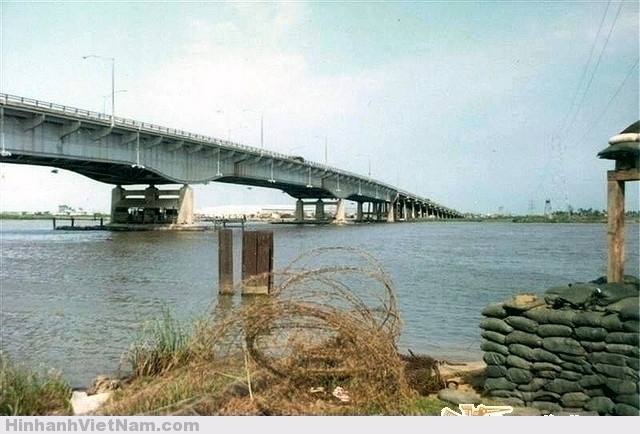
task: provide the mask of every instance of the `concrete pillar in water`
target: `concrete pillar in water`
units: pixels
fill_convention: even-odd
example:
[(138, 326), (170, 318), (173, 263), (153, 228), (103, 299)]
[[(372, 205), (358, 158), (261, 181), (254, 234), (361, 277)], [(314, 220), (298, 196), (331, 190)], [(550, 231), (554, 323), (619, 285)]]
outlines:
[(159, 189), (153, 185), (150, 185), (149, 187), (145, 189), (144, 199), (145, 203), (145, 206), (151, 206), (157, 203), (157, 202), (159, 198)]
[(341, 198), (337, 200), (336, 209), (336, 214), (335, 218), (334, 223), (338, 224), (342, 224), (346, 222), (346, 208), (343, 198), (342, 200)]
[(394, 222), (395, 220), (396, 206), (396, 202), (392, 201), (388, 203), (387, 204), (387, 222)]
[(194, 216), (193, 189), (189, 185), (185, 184), (179, 191), (177, 224), (189, 225), (193, 224)]
[(408, 208), (406, 200), (403, 205), (403, 216), (405, 221), (409, 220), (408, 212)]
[(296, 221), (300, 222), (304, 221), (304, 205), (303, 200), (299, 199), (296, 201), (295, 220)]
[(357, 206), (356, 219), (359, 223), (360, 222), (363, 220), (363, 203), (361, 202), (357, 202)]
[(316, 221), (323, 221), (324, 219), (324, 202), (320, 199), (316, 202), (316, 206), (315, 217)]
[(117, 222), (116, 209), (118, 203), (122, 201), (125, 197), (125, 190), (119, 185), (112, 189), (111, 210), (111, 216), (110, 221), (113, 223)]

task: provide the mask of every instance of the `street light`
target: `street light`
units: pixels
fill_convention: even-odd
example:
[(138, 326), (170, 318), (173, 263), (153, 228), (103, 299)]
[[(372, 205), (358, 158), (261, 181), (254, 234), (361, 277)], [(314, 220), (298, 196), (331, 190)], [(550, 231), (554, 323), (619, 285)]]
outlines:
[[(264, 112), (260, 112), (260, 143), (261, 155), (264, 150)], [(256, 113), (254, 110), (246, 109), (244, 109), (243, 112)]]
[(111, 57), (106, 57), (92, 54), (83, 56), (83, 59), (94, 58), (109, 60), (111, 61), (111, 103), (112, 107), (111, 122), (112, 127), (115, 123), (115, 58)]

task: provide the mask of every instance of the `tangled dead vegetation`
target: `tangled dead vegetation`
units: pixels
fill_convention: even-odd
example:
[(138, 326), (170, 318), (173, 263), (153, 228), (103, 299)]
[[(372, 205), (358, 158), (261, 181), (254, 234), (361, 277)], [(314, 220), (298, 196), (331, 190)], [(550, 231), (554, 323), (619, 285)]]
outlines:
[[(401, 323), (397, 309), (393, 285), (380, 264), (369, 253), (353, 248), (319, 248), (302, 255), (281, 272), (274, 273), (272, 293), (267, 297), (256, 297), (246, 301), (222, 320), (214, 322), (212, 329), (218, 353), (225, 355), (245, 352), (258, 369), (265, 372), (272, 382), (286, 387), (275, 396), (271, 396), (268, 402), (273, 403), (301, 390), (314, 403), (325, 396), (332, 401), (337, 400), (331, 393), (337, 386), (348, 390), (350, 402), (355, 404), (366, 401), (366, 405), (392, 411), (394, 405), (405, 401), (411, 391), (404, 374), (404, 363), (397, 353), (396, 342), (400, 332)], [(325, 264), (319, 267), (307, 268), (306, 264)], [(268, 387), (271, 393), (275, 392), (274, 387)]]
[[(185, 358), (198, 367), (198, 371), (207, 370), (234, 378), (214, 393), (201, 390), (199, 396), (185, 399), (170, 409), (169, 414), (414, 414), (410, 404), (417, 395), (432, 393), (443, 387), (436, 361), (429, 356), (399, 355), (396, 344), (401, 328), (393, 284), (378, 261), (363, 250), (345, 247), (315, 249), (300, 256), (286, 268), (269, 276), (273, 284), (271, 294), (267, 296), (245, 296), (236, 307), (228, 297), (219, 296), (210, 320), (200, 326), (190, 339), (187, 349), (192, 356)], [(224, 374), (225, 365), (220, 360), (239, 360), (234, 373)]]

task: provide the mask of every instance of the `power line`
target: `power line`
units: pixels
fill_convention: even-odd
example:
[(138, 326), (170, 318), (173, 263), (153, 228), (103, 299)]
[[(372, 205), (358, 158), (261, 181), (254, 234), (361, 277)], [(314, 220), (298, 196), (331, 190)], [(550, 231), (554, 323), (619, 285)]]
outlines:
[(572, 112), (575, 105), (576, 100), (583, 83), (588, 67), (590, 63), (602, 29), (611, 1), (612, 0), (608, 0), (607, 4), (604, 12), (597, 32), (592, 44), (590, 52), (587, 61), (583, 67), (582, 73), (579, 81), (574, 93), (570, 107), (568, 111), (560, 124), (558, 129), (556, 133), (557, 138), (565, 128), (567, 120)]
[(595, 127), (602, 117), (608, 110), (622, 89), (634, 70), (640, 62), (640, 57), (632, 64), (625, 77), (616, 91), (606, 105), (604, 110), (600, 114), (595, 121), (591, 123), (589, 128), (579, 140), (572, 144), (572, 146), (579, 144), (591, 131)]
[(602, 49), (600, 52), (599, 56), (588, 83), (583, 93), (579, 104), (569, 125), (565, 131), (565, 139), (572, 127), (583, 105), (584, 101), (589, 89), (592, 82), (594, 78), (607, 45), (620, 13), (622, 6), (624, 2), (622, 0), (620, 3), (613, 22), (610, 28)]

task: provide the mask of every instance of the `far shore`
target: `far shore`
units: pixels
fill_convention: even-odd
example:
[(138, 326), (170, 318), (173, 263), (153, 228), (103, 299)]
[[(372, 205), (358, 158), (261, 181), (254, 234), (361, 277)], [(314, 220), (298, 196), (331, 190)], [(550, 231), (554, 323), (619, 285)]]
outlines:
[[(482, 216), (474, 215), (459, 219), (425, 219), (419, 221), (428, 222), (439, 222), (443, 221), (452, 222), (522, 223), (594, 223), (603, 224), (607, 223), (607, 216), (602, 212), (581, 213), (570, 214), (563, 212), (559, 212), (549, 215), (500, 215)], [(92, 220), (109, 219), (110, 215), (106, 213), (83, 213), (65, 214), (53, 213), (46, 211), (40, 212), (12, 211), (0, 212), (0, 220), (42, 220), (63, 219)], [(634, 211), (627, 212), (625, 221), (628, 223), (640, 223), (640, 212)], [(260, 216), (246, 215), (247, 221), (266, 222), (275, 222), (270, 218), (261, 218)]]

